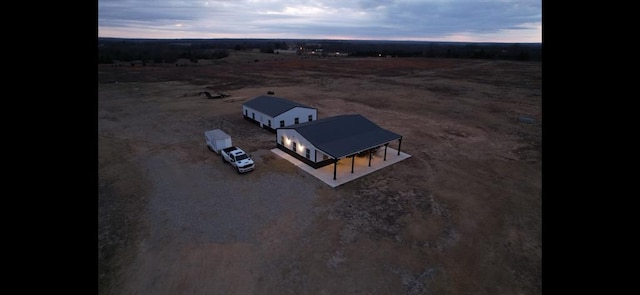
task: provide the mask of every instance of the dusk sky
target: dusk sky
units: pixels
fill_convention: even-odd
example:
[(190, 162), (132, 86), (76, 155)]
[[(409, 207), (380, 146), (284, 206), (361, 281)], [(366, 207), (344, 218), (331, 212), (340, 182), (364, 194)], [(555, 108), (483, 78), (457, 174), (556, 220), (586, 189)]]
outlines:
[(504, 42), (515, 43), (542, 42), (542, 0), (324, 0), (210, 0), (206, 1), (184, 0), (98, 0), (98, 37), (167, 39), (182, 38), (210, 39), (221, 38), (315, 39), (343, 39), (441, 41), (468, 42)]

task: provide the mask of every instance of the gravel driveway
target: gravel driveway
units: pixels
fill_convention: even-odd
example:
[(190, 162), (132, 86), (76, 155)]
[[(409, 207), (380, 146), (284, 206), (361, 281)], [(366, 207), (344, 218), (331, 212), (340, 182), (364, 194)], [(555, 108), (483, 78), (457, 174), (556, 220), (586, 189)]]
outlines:
[(302, 227), (308, 224), (315, 192), (313, 182), (304, 181), (300, 174), (266, 173), (250, 173), (239, 175), (227, 164), (223, 164), (213, 152), (205, 163), (186, 163), (170, 153), (162, 153), (151, 157), (144, 162), (149, 172), (149, 177), (154, 182), (147, 213), (151, 224), (150, 237), (152, 241), (159, 239), (166, 234), (171, 234), (177, 238), (202, 243), (212, 242), (221, 243), (242, 241), (256, 244), (256, 234), (265, 226), (283, 216), (284, 211), (295, 215), (295, 227)]

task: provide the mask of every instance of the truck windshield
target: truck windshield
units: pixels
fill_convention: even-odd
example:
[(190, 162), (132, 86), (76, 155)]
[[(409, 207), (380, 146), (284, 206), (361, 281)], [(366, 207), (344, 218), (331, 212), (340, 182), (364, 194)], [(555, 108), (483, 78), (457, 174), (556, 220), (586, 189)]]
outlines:
[(238, 155), (236, 158), (236, 161), (240, 161), (248, 158), (248, 155), (246, 154), (240, 154), (242, 155)]

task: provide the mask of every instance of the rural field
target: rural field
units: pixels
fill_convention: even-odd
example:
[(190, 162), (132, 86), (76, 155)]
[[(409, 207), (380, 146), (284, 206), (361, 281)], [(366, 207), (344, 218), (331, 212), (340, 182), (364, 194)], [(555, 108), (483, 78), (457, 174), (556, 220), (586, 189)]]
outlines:
[[(182, 64), (98, 65), (98, 294), (487, 294), (531, 295), (542, 293), (542, 101), (541, 62), (467, 59), (312, 57), (234, 51), (225, 59)], [(333, 188), (273, 153), (275, 135), (241, 118), (241, 103), (267, 92), (317, 108), (319, 118), (343, 114), (360, 114), (382, 127), (403, 136), (402, 150), (412, 157), (335, 188)], [(256, 171), (240, 175), (205, 146), (204, 131), (219, 128), (231, 135), (233, 143), (251, 154), (256, 162)], [(208, 99), (202, 92), (229, 94), (221, 99)]]

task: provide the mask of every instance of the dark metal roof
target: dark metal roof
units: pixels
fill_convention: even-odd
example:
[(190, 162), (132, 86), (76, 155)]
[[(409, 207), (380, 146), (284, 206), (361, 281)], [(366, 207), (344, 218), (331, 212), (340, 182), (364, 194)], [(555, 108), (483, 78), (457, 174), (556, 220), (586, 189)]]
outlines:
[(349, 115), (342, 115), (325, 118), (286, 127), (279, 129), (294, 129), (316, 147), (331, 156), (337, 159), (370, 149), (400, 138), (403, 136), (382, 128), (377, 125), (363, 116), (358, 114), (353, 114)]
[(269, 116), (274, 117), (285, 112), (290, 110), (296, 107), (301, 107), (303, 108), (316, 109), (284, 98), (273, 96), (269, 96), (263, 95), (254, 98), (243, 103), (246, 106), (263, 113)]

